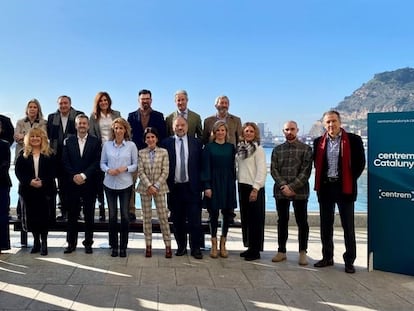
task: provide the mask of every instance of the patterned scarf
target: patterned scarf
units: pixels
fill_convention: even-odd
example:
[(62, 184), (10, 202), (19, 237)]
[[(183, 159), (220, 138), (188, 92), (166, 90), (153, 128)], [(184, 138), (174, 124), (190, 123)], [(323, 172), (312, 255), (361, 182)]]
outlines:
[[(340, 155), (341, 167), (342, 189), (344, 194), (352, 194), (353, 188), (352, 178), (351, 159), (351, 152), (350, 143), (348, 135), (344, 129), (341, 129), (342, 132), (341, 137)], [(326, 153), (327, 137), (328, 133), (325, 133), (318, 143), (316, 152), (315, 167), (315, 183), (314, 190), (319, 191), (321, 183), (322, 175), (323, 163)]]
[(257, 142), (248, 142), (242, 141), (238, 143), (237, 148), (237, 154), (240, 159), (245, 159), (251, 156), (256, 150), (257, 146)]

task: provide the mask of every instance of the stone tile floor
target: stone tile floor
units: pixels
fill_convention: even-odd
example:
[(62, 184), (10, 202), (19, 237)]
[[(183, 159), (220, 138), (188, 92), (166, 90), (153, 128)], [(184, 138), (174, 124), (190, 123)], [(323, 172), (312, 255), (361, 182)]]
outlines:
[[(142, 234), (131, 233), (127, 258), (112, 258), (107, 247), (107, 233), (95, 234), (94, 254), (86, 255), (80, 246), (73, 254), (63, 254), (66, 234), (53, 232), (49, 236), (49, 255), (44, 257), (30, 253), (30, 248), (18, 248), (19, 233), (11, 231), (13, 248), (0, 255), (0, 310), (202, 310), (341, 310), (414, 310), (414, 277), (378, 271), (367, 272), (367, 233), (365, 228), (357, 229), (358, 257), (355, 263), (357, 272), (351, 275), (345, 273), (342, 259), (343, 245), (342, 230), (335, 227), (335, 266), (316, 270), (312, 264), (320, 258), (321, 248), (319, 237), (319, 229), (311, 227), (308, 253), (310, 265), (304, 267), (298, 266), (297, 233), (296, 227), (290, 227), (288, 246), (288, 261), (273, 264), (270, 259), (275, 255), (277, 233), (274, 226), (267, 226), (265, 236), (265, 249), (260, 260), (247, 262), (238, 256), (243, 249), (240, 229), (231, 229), (228, 240), (229, 258), (211, 259), (205, 250), (203, 260), (196, 260), (190, 256), (164, 258), (164, 247), (160, 234), (154, 234), (152, 258), (144, 258), (144, 240)], [(81, 245), (82, 233), (78, 241)]]

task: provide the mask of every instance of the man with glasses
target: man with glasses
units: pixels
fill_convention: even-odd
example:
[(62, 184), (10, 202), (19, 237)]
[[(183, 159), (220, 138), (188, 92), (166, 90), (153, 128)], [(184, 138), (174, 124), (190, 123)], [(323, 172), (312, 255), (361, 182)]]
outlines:
[[(139, 151), (147, 146), (143, 139), (143, 135), (145, 128), (149, 127), (153, 127), (157, 129), (159, 136), (159, 141), (162, 141), (166, 136), (166, 125), (163, 113), (152, 109), (151, 105), (152, 103), (152, 94), (150, 90), (143, 89), (138, 92), (138, 98), (139, 106), (137, 110), (129, 113), (127, 121), (128, 121), (132, 129), (132, 140), (136, 145)], [(133, 192), (131, 197), (129, 213), (131, 221), (136, 219), (135, 209), (135, 185), (133, 188)], [(135, 171), (134, 176), (134, 186), (137, 178), (137, 174)]]

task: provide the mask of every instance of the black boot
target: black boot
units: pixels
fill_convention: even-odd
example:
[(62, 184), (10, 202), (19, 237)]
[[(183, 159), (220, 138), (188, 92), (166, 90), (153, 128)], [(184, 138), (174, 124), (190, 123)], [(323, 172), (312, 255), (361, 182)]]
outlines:
[(100, 221), (104, 221), (106, 220), (105, 213), (105, 209), (103, 204), (99, 204), (99, 219)]
[(40, 234), (35, 232), (33, 232), (34, 241), (33, 246), (33, 248), (32, 248), (30, 253), (35, 254), (33, 253), (38, 253), (40, 251), (41, 247), (40, 238)]
[(44, 256), (48, 255), (47, 240), (47, 234), (42, 234), (42, 238), (41, 245), (40, 255)]

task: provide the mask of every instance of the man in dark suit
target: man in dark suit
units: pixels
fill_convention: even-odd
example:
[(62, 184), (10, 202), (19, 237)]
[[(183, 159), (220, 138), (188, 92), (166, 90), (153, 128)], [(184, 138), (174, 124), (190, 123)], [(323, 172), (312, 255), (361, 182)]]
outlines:
[(323, 258), (314, 264), (315, 267), (324, 267), (334, 265), (333, 256), (334, 249), (333, 240), (333, 228), (334, 222), (335, 204), (337, 205), (340, 214), (341, 222), (344, 233), (345, 247), (346, 251), (343, 255), (346, 273), (355, 273), (354, 263), (356, 256), (356, 246), (354, 220), (354, 205), (357, 195), (357, 180), (362, 173), (366, 164), (364, 148), (362, 140), (360, 136), (345, 131), (341, 126), (340, 114), (336, 111), (332, 110), (324, 113), (323, 118), (323, 122), (326, 132), (323, 136), (318, 137), (314, 142), (315, 186), (320, 208), (320, 224)]
[(187, 135), (194, 137), (200, 140), (202, 139), (202, 130), (201, 119), (200, 115), (193, 111), (188, 108), (188, 93), (184, 90), (178, 90), (175, 94), (175, 102), (178, 109), (166, 117), (167, 136), (171, 136), (174, 135), (173, 122), (176, 117), (180, 115), (184, 117), (187, 121), (188, 127), (188, 131)]
[(2, 128), (2, 130), (0, 133), (0, 139), (4, 140), (8, 142), (10, 146), (13, 144), (14, 140), (14, 128), (10, 118), (4, 115), (1, 115), (0, 113), (0, 124)]
[(89, 118), (85, 115), (78, 115), (75, 120), (77, 135), (66, 138), (63, 150), (63, 162), (70, 196), (68, 198), (68, 219), (67, 238), (68, 246), (65, 248), (64, 253), (70, 253), (76, 249), (78, 236), (77, 222), (81, 207), (83, 205), (83, 210), (85, 225), (85, 239), (83, 243), (86, 253), (92, 253), (94, 214), (94, 207), (96, 195), (99, 165), (101, 150), (101, 143), (97, 137), (88, 134), (89, 126)]
[[(152, 93), (148, 90), (144, 89), (139, 91), (138, 96), (139, 106), (138, 110), (129, 113), (127, 121), (129, 122), (132, 130), (132, 141), (136, 144), (138, 151), (145, 148), (147, 146), (144, 141), (143, 134), (146, 127), (153, 127), (157, 129), (160, 143), (166, 136), (166, 126), (163, 113), (152, 109)], [(134, 185), (131, 197), (129, 212), (130, 220), (136, 220), (135, 209), (135, 187)], [(137, 176), (136, 171), (133, 176), (135, 186)]]
[(54, 151), (56, 155), (57, 168), (56, 169), (58, 183), (59, 199), (59, 203), (58, 205), (61, 211), (61, 215), (56, 218), (59, 220), (65, 220), (67, 217), (67, 213), (68, 209), (66, 200), (68, 196), (66, 180), (64, 177), (64, 170), (62, 160), (63, 141), (70, 136), (76, 135), (75, 120), (76, 116), (84, 113), (76, 110), (71, 106), (71, 98), (66, 95), (58, 96), (58, 110), (54, 113), (48, 114), (47, 127), (47, 132), (51, 147)]
[(190, 239), (191, 255), (198, 260), (203, 258), (200, 248), (201, 238), (201, 178), (200, 180), (202, 146), (200, 141), (193, 137), (187, 135), (188, 127), (186, 119), (181, 116), (177, 116), (173, 122), (174, 136), (169, 137), (163, 141), (162, 146), (168, 150), (169, 158), (169, 174), (167, 182), (170, 191), (167, 195), (168, 208), (170, 209), (174, 227), (174, 233), (178, 248), (176, 252), (176, 256), (184, 256), (187, 252), (187, 227), (190, 234)]

